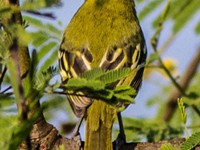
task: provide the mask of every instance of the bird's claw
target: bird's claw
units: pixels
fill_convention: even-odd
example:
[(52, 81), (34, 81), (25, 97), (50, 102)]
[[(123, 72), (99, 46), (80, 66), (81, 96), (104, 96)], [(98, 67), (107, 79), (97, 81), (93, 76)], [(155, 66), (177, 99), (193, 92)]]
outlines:
[(125, 135), (119, 134), (118, 135), (118, 136), (116, 140), (114, 142), (114, 150), (118, 150), (123, 149), (123, 145), (126, 143), (126, 139)]

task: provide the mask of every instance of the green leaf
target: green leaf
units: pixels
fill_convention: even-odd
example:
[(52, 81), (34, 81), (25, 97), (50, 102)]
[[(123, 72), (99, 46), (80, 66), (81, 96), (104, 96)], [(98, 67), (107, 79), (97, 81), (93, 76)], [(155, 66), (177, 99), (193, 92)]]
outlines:
[(196, 132), (198, 133), (192, 134), (193, 135), (189, 137), (188, 140), (187, 140), (181, 144), (181, 150), (190, 150), (196, 146), (198, 144), (200, 144), (200, 132)]
[(89, 80), (92, 79), (96, 79), (102, 75), (106, 73), (105, 72), (102, 68), (96, 68), (89, 70), (80, 75), (81, 78), (84, 78)]
[(46, 70), (51, 66), (57, 61), (57, 50), (58, 46), (57, 48), (55, 47), (51, 52), (50, 56), (45, 56), (48, 57), (44, 60), (43, 61), (45, 62), (42, 62), (42, 66), (41, 64), (39, 71), (38, 69), (38, 73), (40, 73), (44, 71), (45, 70)]
[(155, 0), (153, 1), (146, 2), (145, 0), (146, 5), (145, 6), (139, 14), (139, 19), (141, 20), (148, 16), (151, 12), (152, 12), (165, 1), (161, 0)]
[(46, 5), (45, 6), (45, 1), (43, 0), (39, 0), (41, 1), (33, 1), (35, 2), (29, 1), (24, 1), (23, 5), (21, 7), (26, 10), (37, 10), (45, 7)]
[(145, 1), (146, 0), (136, 0), (137, 3), (141, 3)]
[(110, 84), (115, 82), (123, 78), (124, 78), (129, 75), (130, 72), (131, 74), (131, 69), (129, 68), (119, 68), (121, 69), (114, 70), (110, 70), (108, 71), (104, 74), (97, 78), (99, 80), (106, 84)]
[(22, 4), (23, 9), (32, 10), (37, 10), (43, 8), (52, 7), (54, 5), (59, 5), (61, 3), (60, 0), (35, 0), (33, 1), (24, 1), (23, 6)]
[(87, 80), (83, 78), (71, 78), (73, 79), (69, 79), (66, 85), (63, 86), (68, 90), (75, 90), (73, 91), (81, 90), (85, 90), (87, 89), (95, 91), (104, 90), (105, 88), (105, 83), (104, 85), (101, 81), (95, 80)]
[(147, 65), (152, 63), (157, 60), (158, 60), (159, 56), (158, 53), (151, 53), (147, 60), (147, 64), (146, 62)]
[[(15, 100), (14, 102), (14, 98), (10, 97), (5, 94), (0, 94), (0, 108), (5, 108), (10, 106), (14, 104)], [(1, 115), (1, 111), (0, 113)]]
[(7, 150), (8, 148), (8, 146), (11, 141), (12, 132), (17, 125), (17, 116), (7, 115), (5, 116), (1, 116), (0, 123), (0, 127), (1, 131), (0, 138), (1, 139), (0, 142), (0, 149), (1, 149), (3, 150), (3, 149)]
[(99, 100), (100, 99), (107, 103), (113, 105), (114, 103), (115, 105), (117, 101), (115, 100), (117, 99), (113, 99), (113, 96), (114, 94), (112, 90), (103, 89), (105, 90), (97, 91), (96, 91), (93, 93), (92, 94), (93, 97)]
[(99, 80), (93, 80), (95, 79), (89, 80), (88, 80), (84, 78), (72, 78), (68, 80), (67, 83), (62, 85), (63, 88), (70, 94), (74, 93), (75, 94), (76, 92), (80, 94), (79, 92), (83, 93), (82, 94), (95, 99), (100, 99), (112, 105), (114, 104), (114, 105), (118, 102), (125, 102), (128, 104), (132, 103), (134, 101), (133, 97), (135, 96), (135, 91), (132, 87), (128, 86), (119, 86), (113, 89), (108, 89), (110, 88), (106, 86), (106, 84)]
[(173, 145), (169, 143), (164, 143), (166, 144), (162, 144), (161, 148), (158, 150), (177, 150), (179, 149), (173, 146)]
[(134, 90), (135, 89), (129, 86), (121, 85), (123, 86), (119, 86), (114, 89), (114, 96), (118, 99), (120, 100), (118, 101), (125, 101), (129, 103), (127, 104), (129, 104), (134, 102), (134, 98), (136, 94), (136, 91)]
[(121, 93), (119, 94), (114, 94), (114, 95), (118, 101), (119, 102), (123, 102), (121, 101), (128, 102), (125, 104), (127, 104), (133, 103), (134, 100), (131, 96), (122, 94)]
[(183, 103), (183, 99), (181, 98), (176, 100), (178, 101), (178, 103), (179, 111), (180, 109), (182, 119), (184, 124), (186, 124), (187, 120), (187, 116), (184, 104)]
[(54, 37), (55, 38), (60, 41), (60, 39), (62, 36), (61, 37), (62, 33), (61, 30), (57, 29), (56, 27), (49, 23), (43, 23), (41, 19), (37, 19), (32, 17), (27, 16), (23, 16), (23, 17), (28, 23), (30, 25), (49, 35), (50, 36)]
[(33, 46), (37, 47), (36, 48), (40, 46), (48, 41), (50, 37), (45, 33), (41, 31), (32, 33), (31, 34), (33, 38), (33, 43), (32, 41)]
[(48, 55), (46, 54), (52, 50), (52, 49), (56, 47), (58, 43), (54, 41), (50, 41), (50, 42), (44, 45), (43, 46), (38, 52), (37, 55), (38, 55), (38, 59), (41, 60), (46, 56), (44, 55)]
[(43, 23), (42, 23), (41, 19), (37, 19), (29, 16), (23, 16), (23, 20), (24, 18), (28, 23), (30, 25), (40, 29), (44, 27)]
[[(173, 32), (176, 33), (180, 31), (186, 24), (187, 23), (191, 20), (192, 16), (194, 16), (194, 14), (198, 11), (200, 7), (199, 2), (198, 0), (194, 1), (190, 1), (192, 2), (187, 5), (186, 6), (184, 10), (184, 11), (175, 17), (174, 20), (175, 22), (173, 28)], [(188, 13), (189, 12), (191, 13)]]
[(46, 70), (37, 74), (37, 77), (35, 79), (35, 86), (34, 84), (35, 89), (37, 89), (39, 91), (43, 91), (45, 87), (47, 87), (48, 84), (51, 78), (56, 74), (57, 70), (56, 68), (51, 66), (52, 67), (50, 67)]

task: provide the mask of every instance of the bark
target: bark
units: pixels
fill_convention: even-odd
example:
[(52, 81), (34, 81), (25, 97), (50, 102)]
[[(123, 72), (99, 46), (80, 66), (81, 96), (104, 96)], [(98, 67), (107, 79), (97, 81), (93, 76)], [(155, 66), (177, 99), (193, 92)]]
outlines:
[[(81, 141), (80, 137), (78, 136), (75, 137), (71, 139), (66, 138), (63, 136), (59, 134), (57, 129), (51, 125), (47, 123), (42, 119), (38, 123), (34, 125), (33, 129), (30, 135), (32, 147), (33, 149), (48, 150), (59, 150), (57, 149), (62, 148), (65, 150), (83, 150), (84, 148), (84, 141)], [(116, 147), (116, 149), (114, 150), (158, 150), (162, 145), (163, 144), (169, 143), (175, 147), (179, 149), (182, 142), (186, 141), (185, 140), (184, 138), (179, 138), (181, 139), (167, 140), (156, 142), (134, 142), (126, 143), (120, 147)], [(18, 149), (23, 150), (27, 149), (27, 148), (26, 144), (22, 144), (20, 148)], [(195, 147), (195, 150), (200, 150), (200, 145), (199, 145)], [(94, 149), (97, 147), (95, 146), (92, 148)], [(114, 141), (113, 144), (115, 144)]]
[[(31, 133), (26, 141), (23, 141), (19, 148), (20, 149), (40, 149), (44, 150), (49, 149), (60, 149), (71, 150), (84, 149), (84, 142), (80, 140), (80, 136), (77, 136), (71, 139), (66, 138), (59, 134), (58, 130), (53, 126), (45, 121), (42, 111), (39, 116), (33, 125)], [(170, 143), (174, 146), (176, 146), (180, 148), (180, 144), (185, 140), (183, 139), (176, 139), (174, 140), (162, 141), (150, 143), (146, 142), (134, 143), (126, 143), (115, 149), (132, 150), (152, 150), (160, 148), (162, 144), (166, 143)], [(18, 77), (26, 76), (29, 69), (30, 63), (30, 58), (27, 47), (20, 48), (20, 47), (16, 42), (13, 48), (15, 55), (14, 53), (13, 59), (19, 62)], [(197, 54), (194, 59), (189, 66), (185, 73), (180, 82), (181, 87), (186, 90), (196, 70), (200, 60), (200, 48)], [(176, 90), (175, 91), (170, 98), (166, 108), (166, 112), (167, 112), (164, 116), (164, 120), (169, 120), (172, 116), (176, 108), (177, 103), (176, 101), (177, 97), (181, 97), (181, 93)], [(28, 112), (28, 118), (31, 118), (40, 110), (39, 100), (36, 100), (35, 104), (30, 112), (27, 108), (23, 111), (26, 116)], [(22, 20), (20, 12), (16, 12), (9, 21), (12, 23), (17, 23), (22, 24)], [(37, 97), (39, 93), (35, 92), (35, 93), (29, 95), (26, 101), (25, 107), (32, 103), (35, 97)], [(3, 4), (11, 4), (18, 5), (18, 0), (4, 0), (0, 1), (5, 3)], [(195, 148), (196, 150), (200, 149), (200, 145)], [(30, 142), (28, 146), (27, 141)], [(23, 106), (18, 105), (22, 108)], [(104, 135), (101, 133), (103, 138)], [(25, 96), (22, 94), (23, 98)], [(23, 118), (26, 120), (27, 118)], [(20, 82), (20, 77), (19, 80)]]

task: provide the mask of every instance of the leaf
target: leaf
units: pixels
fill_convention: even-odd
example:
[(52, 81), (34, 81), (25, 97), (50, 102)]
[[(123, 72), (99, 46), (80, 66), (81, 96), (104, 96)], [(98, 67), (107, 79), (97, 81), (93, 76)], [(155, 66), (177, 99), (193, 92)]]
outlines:
[(57, 61), (57, 48), (55, 47), (51, 52), (50, 56), (45, 55), (47, 56), (44, 57), (48, 57), (44, 60), (42, 61), (44, 61), (40, 67), (40, 70), (39, 68), (38, 73), (40, 73), (45, 70), (46, 70), (51, 66)]
[(120, 100), (118, 101), (126, 101), (128, 105), (129, 104), (134, 102), (134, 96), (136, 95), (136, 91), (134, 90), (135, 89), (129, 86), (121, 85), (123, 86), (119, 86), (114, 89), (114, 96), (118, 99)]
[(49, 23), (43, 23), (41, 19), (37, 19), (32, 17), (27, 16), (23, 16), (23, 17), (28, 23), (30, 25), (43, 32), (44, 32), (50, 36), (54, 37), (55, 38), (60, 41), (60, 39), (62, 36), (61, 37), (62, 33), (61, 30), (57, 29), (56, 27)]
[(32, 1), (24, 1), (23, 5), (22, 6), (23, 9), (32, 10), (37, 10), (43, 8), (52, 7), (54, 5), (60, 5), (61, 1), (60, 3), (60, 0), (36, 0)]
[(100, 76), (106, 73), (105, 72), (102, 68), (95, 68), (90, 70), (89, 70), (80, 75), (81, 78), (84, 78), (89, 80), (92, 79), (96, 79)]
[(32, 41), (33, 46), (37, 47), (36, 48), (40, 46), (48, 41), (50, 37), (45, 33), (41, 31), (32, 33), (31, 34), (33, 38), (33, 43)]
[(59, 0), (45, 0), (47, 8), (48, 7), (52, 7), (52, 5), (60, 5), (61, 3), (61, 1)]
[(31, 11), (40, 9), (45, 7), (45, 1), (43, 0), (39, 0), (41, 1), (33, 1), (35, 2), (29, 1), (24, 1), (23, 5), (21, 7), (26, 10), (31, 10)]
[(121, 69), (107, 71), (106, 73), (97, 78), (99, 80), (106, 84), (110, 84), (115, 82), (129, 75), (130, 72), (131, 74), (131, 69), (129, 68), (119, 68)]
[(43, 46), (39, 51), (37, 54), (38, 55), (38, 59), (41, 60), (46, 56), (44, 55), (48, 55), (46, 54), (52, 50), (52, 49), (56, 47), (57, 43), (58, 42), (52, 41), (48, 42), (47, 44), (43, 45)]
[(141, 3), (145, 1), (146, 0), (135, 0), (138, 2), (136, 3)]
[(151, 12), (152, 12), (165, 1), (161, 0), (153, 0), (155, 1), (150, 1), (148, 4), (145, 0), (146, 5), (145, 6), (139, 14), (139, 19), (141, 19), (141, 20), (148, 16)]
[(133, 103), (134, 99), (130, 96), (128, 95), (124, 95), (121, 93), (119, 94), (114, 94), (114, 95), (116, 98), (118, 102), (123, 102), (123, 101), (128, 103), (125, 104), (128, 104)]
[(111, 89), (103, 82), (99, 80), (95, 79), (88, 80), (84, 78), (72, 78), (68, 80), (66, 84), (61, 85), (61, 87), (65, 89), (69, 94), (74, 93), (74, 94), (76, 93), (81, 94), (78, 92), (80, 92), (84, 95), (85, 95), (94, 99), (100, 99), (112, 105), (114, 105), (118, 102), (125, 102), (128, 104), (132, 103), (134, 99), (133, 98), (135, 95), (135, 91), (132, 87), (128, 86), (119, 86), (113, 89)]
[(186, 124), (187, 120), (187, 116), (184, 104), (183, 103), (183, 99), (181, 98), (176, 100), (178, 101), (178, 103), (179, 111), (180, 109), (182, 119), (184, 124)]
[(188, 140), (187, 140), (181, 144), (181, 150), (189, 150), (193, 148), (198, 144), (200, 143), (200, 132), (196, 132), (198, 133), (191, 134), (193, 135), (189, 137)]
[(151, 53), (147, 60), (147, 61), (146, 65), (150, 64), (157, 60), (158, 60), (159, 56), (158, 53)]
[(87, 80), (83, 78), (71, 78), (73, 79), (69, 79), (66, 85), (63, 86), (68, 90), (75, 90), (73, 91), (81, 90), (85, 90), (87, 89), (95, 91), (104, 90), (105, 88), (105, 83), (104, 85), (101, 81), (95, 80)]
[[(3, 108), (4, 106), (5, 109), (5, 107), (13, 105), (15, 101), (14, 100), (13, 98), (8, 96), (4, 94), (0, 94), (0, 108)], [(1, 115), (1, 111), (0, 113)], [(2, 107), (2, 106), (3, 106), (3, 107)]]
[[(193, 1), (187, 5), (182, 13), (181, 13), (176, 17), (174, 19), (175, 23), (174, 21), (173, 32), (175, 33), (179, 32), (186, 24), (187, 23), (188, 23), (194, 14), (198, 11), (200, 7), (199, 5), (199, 1), (197, 0), (195, 1)], [(188, 13), (189, 12), (191, 13)]]
[(12, 137), (12, 132), (17, 125), (17, 120), (18, 122), (17, 118), (19, 117), (12, 115), (7, 115), (5, 116), (1, 116), (0, 123), (0, 127), (1, 131), (0, 138), (1, 139), (0, 142), (0, 149), (3, 149), (1, 150), (5, 149), (7, 150), (8, 148), (8, 143), (10, 143), (11, 135)]
[(37, 89), (39, 91), (43, 91), (45, 87), (47, 87), (48, 84), (51, 78), (56, 74), (57, 70), (55, 67), (50, 66), (49, 68), (42, 72), (40, 72), (38, 73), (36, 78), (35, 79), (35, 89)]
[(166, 144), (162, 144), (161, 148), (158, 149), (160, 150), (177, 150), (179, 149), (173, 146), (173, 145), (169, 143), (164, 143)]

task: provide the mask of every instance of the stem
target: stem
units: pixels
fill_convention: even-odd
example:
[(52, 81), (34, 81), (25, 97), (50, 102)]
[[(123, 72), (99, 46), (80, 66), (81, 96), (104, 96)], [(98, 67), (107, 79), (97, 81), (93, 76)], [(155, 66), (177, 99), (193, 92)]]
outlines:
[(159, 40), (160, 34), (163, 28), (163, 25), (164, 23), (169, 10), (170, 5), (170, 1), (168, 1), (168, 2), (161, 16), (162, 16), (161, 20), (159, 24), (155, 33), (151, 39), (151, 44), (155, 53), (158, 55), (158, 60), (160, 64), (161, 68), (163, 68), (163, 69), (166, 73), (167, 75), (175, 86), (182, 94), (182, 95), (186, 96), (186, 93), (185, 92), (181, 87), (176, 81), (175, 79), (167, 68), (164, 64), (161, 58), (157, 49), (157, 47)]

